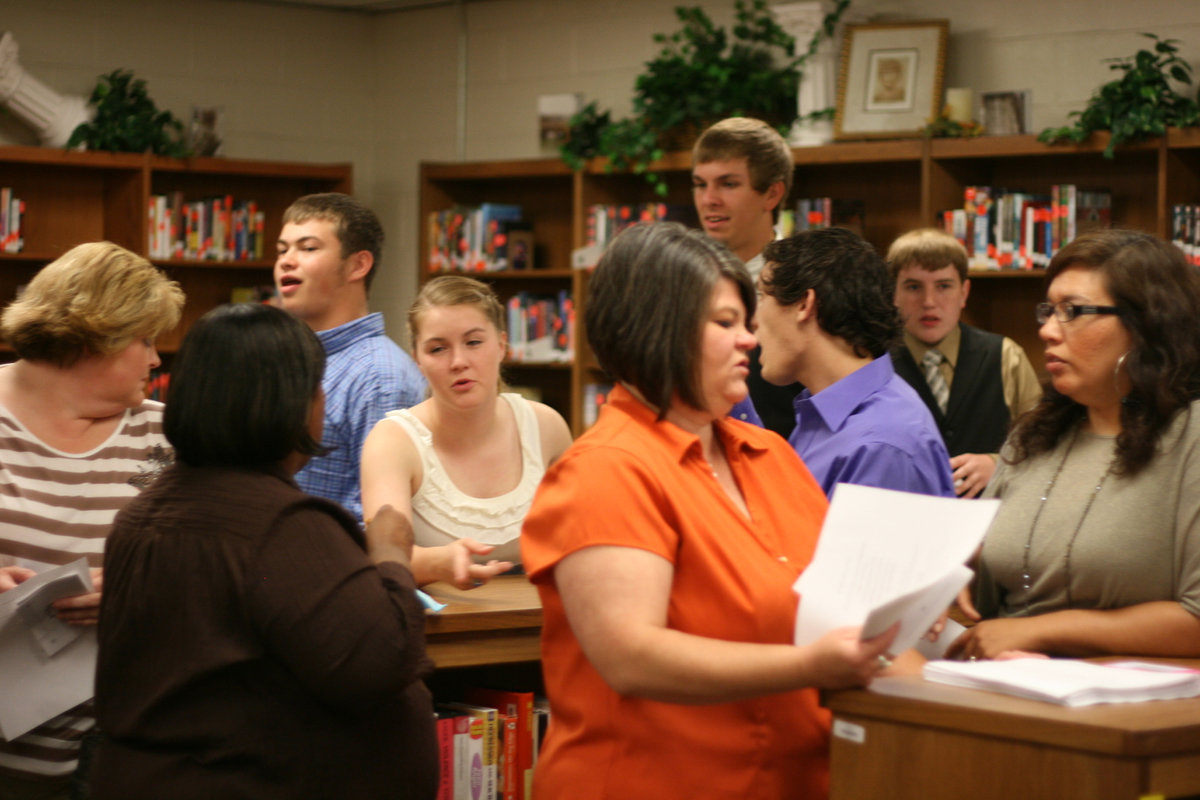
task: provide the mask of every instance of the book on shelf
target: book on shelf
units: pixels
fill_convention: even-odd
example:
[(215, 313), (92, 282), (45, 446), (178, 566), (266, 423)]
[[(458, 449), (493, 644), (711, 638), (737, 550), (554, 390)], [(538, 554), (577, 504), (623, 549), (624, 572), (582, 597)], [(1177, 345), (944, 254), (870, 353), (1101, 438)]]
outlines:
[(796, 201), (793, 222), (794, 232), (798, 232), (835, 227), (842, 227), (851, 230), (860, 236), (863, 235), (864, 225), (865, 203), (860, 200), (824, 197), (802, 198)]
[(1046, 267), (1057, 250), (1085, 231), (1111, 226), (1112, 197), (1108, 191), (1082, 189), (1073, 184), (1054, 184), (1049, 194), (1044, 194), (978, 185), (965, 186), (963, 208), (945, 210), (938, 215), (942, 229), (960, 241), (967, 251), (970, 269), (990, 270), (1033, 269)]
[(182, 192), (177, 191), (169, 194), (155, 194), (150, 196), (148, 211), (148, 253), (150, 258), (159, 260), (234, 261), (263, 259), (265, 215), (255, 200), (235, 201), (232, 195), (215, 196), (196, 201), (186, 201)]
[(427, 221), (429, 250), (426, 265), (430, 272), (484, 272), (510, 269), (517, 252), (509, 253), (510, 240), (523, 248), (516, 260), (521, 261), (528, 267), (531, 263), (532, 226), (523, 219), (522, 207), (514, 204), (484, 203), (478, 206), (457, 206), (430, 213)]
[(506, 303), (509, 350), (509, 359), (516, 362), (537, 363), (555, 363), (572, 361), (574, 354), (575, 328), (575, 314), (574, 303), (569, 291), (563, 290), (554, 295), (539, 294), (522, 291), (513, 295)]
[(439, 711), (435, 713), (435, 729), (438, 749), (439, 771), (439, 785), (437, 800), (454, 800), (455, 754), (456, 719), (458, 714)]
[(654, 222), (673, 221), (691, 225), (695, 225), (696, 219), (694, 207), (686, 204), (674, 204), (657, 202), (638, 204), (595, 204), (588, 206), (586, 218), (585, 235), (585, 246), (595, 245), (602, 249), (620, 232), (631, 225), (641, 222)]
[(25, 202), (14, 194), (12, 187), (0, 187), (0, 251), (7, 253), (18, 253), (24, 249), (24, 242), (22, 230), (22, 224), (25, 211)]
[(475, 705), (495, 707), (502, 716), (512, 720), (511, 740), (505, 737), (503, 744), (504, 748), (512, 747), (511, 760), (505, 762), (504, 766), (508, 773), (502, 783), (504, 800), (530, 800), (524, 789), (526, 783), (532, 780), (533, 757), (535, 742), (533, 707), (534, 693), (480, 688), (467, 690), (466, 699)]
[[(453, 733), (450, 743), (450, 757), (453, 775), (450, 783), (452, 800), (482, 800), (486, 784), (484, 764), (484, 743), (486, 727), (485, 720), (480, 716), (470, 713), (459, 704), (447, 703), (436, 706), (440, 725), (440, 719), (449, 719)], [(444, 755), (439, 753), (439, 765)]]
[(468, 767), (470, 786), (470, 800), (497, 800), (497, 760), (500, 744), (499, 711), (495, 707), (455, 702), (443, 704), (443, 708), (464, 713), (470, 720), (468, 727), (469, 742)]
[(1071, 659), (1022, 658), (996, 661), (930, 661), (923, 666), (925, 680), (957, 686), (996, 692), (1072, 707), (1106, 703), (1140, 702), (1200, 696), (1200, 671), (1154, 663), (1132, 661), (1110, 662), (1090, 662)]
[(239, 287), (233, 287), (230, 292), (230, 302), (235, 303), (249, 302), (254, 303), (273, 303), (278, 297), (277, 287), (273, 284), (265, 285)]
[(1200, 266), (1200, 204), (1175, 204), (1171, 210), (1171, 240), (1184, 254), (1189, 264)]

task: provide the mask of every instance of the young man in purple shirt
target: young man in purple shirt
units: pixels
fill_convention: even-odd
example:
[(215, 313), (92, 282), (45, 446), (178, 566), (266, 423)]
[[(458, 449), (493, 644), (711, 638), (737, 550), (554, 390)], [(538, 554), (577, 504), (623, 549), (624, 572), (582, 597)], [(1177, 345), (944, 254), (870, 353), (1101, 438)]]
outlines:
[(883, 262), (870, 245), (847, 229), (835, 228), (803, 232), (768, 244), (764, 250), (765, 265), (758, 281), (761, 297), (756, 316), (764, 379), (778, 385), (799, 381), (807, 388), (796, 398), (796, 426), (788, 439), (829, 496), (838, 483), (851, 483), (951, 497), (955, 496), (947, 452), (932, 416), (916, 392), (894, 370), (888, 352), (901, 335), (902, 323), (893, 301), (892, 282)]

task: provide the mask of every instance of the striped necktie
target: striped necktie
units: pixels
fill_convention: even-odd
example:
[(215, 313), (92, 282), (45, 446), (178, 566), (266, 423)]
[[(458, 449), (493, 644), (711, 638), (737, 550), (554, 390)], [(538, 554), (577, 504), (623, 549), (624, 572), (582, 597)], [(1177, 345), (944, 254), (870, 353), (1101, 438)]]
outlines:
[(949, 395), (949, 388), (940, 368), (941, 363), (945, 360), (945, 356), (935, 347), (926, 352), (922, 360), (922, 365), (925, 379), (943, 416), (947, 410)]

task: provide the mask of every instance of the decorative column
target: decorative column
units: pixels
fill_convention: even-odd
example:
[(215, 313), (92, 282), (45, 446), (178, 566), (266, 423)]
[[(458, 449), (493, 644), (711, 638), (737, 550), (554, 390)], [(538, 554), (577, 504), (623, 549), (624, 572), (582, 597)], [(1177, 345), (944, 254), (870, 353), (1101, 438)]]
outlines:
[(12, 113), (35, 130), (43, 146), (64, 147), (71, 134), (78, 125), (89, 120), (91, 116), (86, 99), (77, 95), (61, 95), (25, 71), (18, 61), (18, 45), (10, 32), (5, 32), (0, 39), (0, 104), (6, 105)]
[[(814, 112), (835, 108), (840, 38), (840, 29), (833, 38), (823, 36), (818, 48), (801, 67), (802, 72), (798, 93), (798, 115), (803, 117)], [(835, 6), (828, 0), (808, 0), (772, 6), (771, 10), (780, 26), (795, 39), (797, 53), (806, 52), (813, 38), (822, 28), (825, 17)], [(831, 119), (806, 120), (794, 123), (788, 137), (789, 143), (796, 147), (826, 144), (833, 140), (833, 124)]]

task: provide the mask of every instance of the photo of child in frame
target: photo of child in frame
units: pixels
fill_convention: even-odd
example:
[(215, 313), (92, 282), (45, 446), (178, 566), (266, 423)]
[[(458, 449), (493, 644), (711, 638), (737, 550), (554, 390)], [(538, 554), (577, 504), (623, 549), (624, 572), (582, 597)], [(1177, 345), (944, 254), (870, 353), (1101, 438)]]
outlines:
[(865, 111), (893, 111), (910, 109), (913, 101), (913, 84), (916, 73), (917, 49), (890, 49), (872, 51), (869, 56), (868, 83), (865, 99)]

